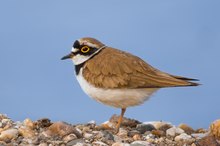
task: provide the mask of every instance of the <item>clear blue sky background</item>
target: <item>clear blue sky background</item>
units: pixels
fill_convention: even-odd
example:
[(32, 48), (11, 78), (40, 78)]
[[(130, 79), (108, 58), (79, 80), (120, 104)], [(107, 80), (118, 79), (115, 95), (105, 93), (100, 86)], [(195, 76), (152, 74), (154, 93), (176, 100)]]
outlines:
[(186, 123), (196, 128), (201, 127), (207, 127), (214, 120), (220, 118), (220, 95), (219, 91), (220, 59), (220, 0), (214, 0), (211, 1), (207, 0), (156, 0), (141, 0), (137, 1), (117, 0), (106, 1), (100, 0), (82, 0), (78, 1), (68, 0), (63, 1), (57, 0), (40, 0), (36, 1), (24, 0), (6, 0), (0, 2), (0, 113), (5, 113), (14, 120), (23, 120), (28, 117), (34, 120), (44, 117), (49, 118), (54, 121), (62, 120), (72, 123), (82, 123), (94, 120), (100, 123), (105, 121), (113, 114), (119, 114), (120, 110), (103, 105), (89, 98), (81, 89), (75, 78), (74, 73), (73, 66), (71, 61), (61, 61), (60, 58), (68, 53), (72, 46), (73, 41), (79, 38), (87, 36), (94, 37), (100, 40), (109, 46), (115, 47), (134, 54), (140, 57), (160, 70), (174, 74), (186, 76), (200, 79), (203, 85), (199, 87), (195, 87), (162, 89), (155, 94), (149, 101), (142, 105), (137, 107), (129, 108), (126, 113), (126, 117), (134, 118), (141, 121), (163, 120), (172, 122), (173, 124)]

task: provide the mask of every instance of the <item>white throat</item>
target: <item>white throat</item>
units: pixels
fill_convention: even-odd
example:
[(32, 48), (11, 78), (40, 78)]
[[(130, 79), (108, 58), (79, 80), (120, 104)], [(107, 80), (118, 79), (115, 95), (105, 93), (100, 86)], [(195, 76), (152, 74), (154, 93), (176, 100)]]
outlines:
[(80, 64), (88, 60), (91, 56), (85, 56), (79, 54), (75, 55), (72, 59), (73, 63), (76, 65)]

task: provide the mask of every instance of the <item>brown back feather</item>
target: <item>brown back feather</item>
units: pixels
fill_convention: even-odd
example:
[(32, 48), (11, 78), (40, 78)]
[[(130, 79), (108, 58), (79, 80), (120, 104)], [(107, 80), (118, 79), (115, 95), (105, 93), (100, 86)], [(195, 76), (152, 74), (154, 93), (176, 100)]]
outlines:
[(151, 66), (136, 56), (130, 54), (110, 47), (107, 47), (87, 62), (85, 64), (83, 72), (84, 78), (90, 83), (97, 87), (108, 88), (161, 88), (165, 87), (186, 86), (195, 86), (199, 84), (191, 82), (187, 81), (192, 79), (187, 78), (178, 76), (174, 76), (160, 71)]

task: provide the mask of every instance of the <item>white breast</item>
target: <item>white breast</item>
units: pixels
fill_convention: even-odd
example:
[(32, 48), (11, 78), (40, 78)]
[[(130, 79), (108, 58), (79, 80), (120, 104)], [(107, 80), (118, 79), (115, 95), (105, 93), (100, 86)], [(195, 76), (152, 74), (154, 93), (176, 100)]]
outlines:
[(131, 89), (106, 89), (98, 88), (87, 82), (82, 75), (82, 69), (81, 67), (79, 74), (77, 75), (77, 79), (81, 87), (84, 91), (84, 92), (97, 101), (107, 105), (119, 108), (126, 108), (131, 106), (135, 106), (141, 104), (146, 100), (149, 99), (150, 95), (151, 95), (157, 90), (159, 89), (155, 88), (151, 88)]

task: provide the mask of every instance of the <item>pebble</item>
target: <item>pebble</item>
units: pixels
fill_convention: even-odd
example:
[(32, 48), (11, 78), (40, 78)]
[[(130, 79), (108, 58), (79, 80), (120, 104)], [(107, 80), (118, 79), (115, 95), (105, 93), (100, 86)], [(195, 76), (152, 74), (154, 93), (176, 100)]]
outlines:
[(84, 135), (84, 138), (89, 139), (93, 137), (93, 134), (89, 133), (84, 133), (83, 137)]
[(214, 136), (210, 135), (207, 136), (201, 139), (196, 142), (198, 146), (220, 146), (220, 145), (217, 141)]
[(0, 141), (11, 141), (9, 140), (14, 139), (18, 137), (18, 130), (16, 129), (8, 129), (6, 130), (1, 132), (0, 139)]
[(112, 146), (129, 146), (131, 145), (127, 143), (115, 142), (117, 143), (113, 143)]
[(66, 143), (73, 140), (77, 139), (77, 136), (74, 134), (70, 134), (66, 136), (63, 138), (63, 139), (65, 143)]
[(46, 118), (41, 118), (43, 119), (40, 119), (35, 122), (34, 122), (36, 129), (39, 129), (49, 127), (51, 124), (52, 126), (52, 124), (50, 120)]
[(131, 137), (132, 137), (137, 134), (140, 134), (140, 132), (136, 130), (130, 130), (132, 131), (128, 131), (128, 136)]
[(4, 131), (12, 127), (13, 125), (13, 121), (10, 119), (6, 118), (3, 116), (0, 123), (1, 123), (0, 132)]
[(135, 141), (131, 143), (131, 146), (155, 146), (155, 145), (150, 143), (146, 141)]
[(166, 135), (169, 136), (173, 137), (180, 134), (184, 133), (184, 130), (183, 130), (179, 128), (174, 126), (174, 127), (171, 128), (166, 130)]
[(195, 130), (195, 133), (207, 133), (209, 131), (203, 128), (198, 128), (200, 129)]
[(104, 140), (112, 140), (113, 142), (114, 138), (114, 137), (110, 132), (106, 131), (102, 131), (101, 134), (102, 132), (102, 137), (106, 139)]
[(43, 143), (39, 144), (39, 146), (48, 146), (48, 144), (46, 143)]
[(34, 129), (35, 127), (35, 125), (33, 121), (28, 118), (26, 119), (25, 119), (23, 123), (25, 124), (23, 125), (29, 129)]
[(2, 119), (1, 122), (3, 126), (7, 125), (12, 124), (12, 120), (10, 119)]
[(166, 132), (166, 130), (171, 128), (172, 126), (169, 124), (164, 124), (162, 125), (159, 126), (161, 127), (157, 126), (160, 127), (156, 129), (164, 132)]
[(102, 123), (100, 127), (97, 128), (100, 129), (108, 129), (106, 130), (110, 129), (114, 129), (116, 126), (116, 124), (109, 121), (105, 121), (107, 122)]
[[(121, 124), (122, 128), (124, 126), (128, 126), (132, 128), (134, 128), (138, 125), (136, 124), (140, 124), (142, 123), (138, 121), (138, 120), (126, 118), (127, 117), (123, 117), (123, 120)], [(115, 124), (116, 125), (118, 121), (118, 118), (121, 116), (113, 115), (109, 120), (110, 122)]]
[(151, 131), (156, 129), (155, 128), (152, 124), (137, 124), (136, 129), (138, 131), (142, 134), (143, 134), (147, 131)]
[(87, 132), (91, 132), (91, 131), (90, 127), (86, 126), (82, 128), (82, 132), (84, 133)]
[(84, 140), (82, 139), (75, 139), (70, 141), (65, 145), (69, 146), (73, 146), (74, 144), (74, 146), (79, 143), (79, 144), (83, 144), (84, 142)]
[(160, 130), (152, 130), (151, 133), (156, 136), (159, 137), (165, 136), (166, 134), (164, 131)]
[(117, 142), (122, 142), (122, 138), (118, 137), (120, 136), (114, 135), (114, 141)]
[(94, 146), (109, 146), (103, 142), (99, 141), (96, 141), (91, 144)]
[(8, 119), (7, 115), (5, 114), (0, 114), (0, 121), (3, 119)]
[[(105, 146), (109, 145), (118, 146), (183, 146), (219, 146), (218, 140), (219, 132), (219, 122), (218, 120), (214, 122), (210, 125), (210, 129), (206, 130), (201, 128), (196, 130), (185, 124), (181, 124), (177, 127), (167, 122), (149, 122), (141, 123), (135, 120), (125, 118), (124, 117), (125, 121), (117, 134), (115, 133), (114, 129), (99, 129), (94, 120), (85, 124), (81, 124), (73, 125), (63, 122), (56, 122), (52, 123), (49, 119), (44, 118), (36, 121), (32, 121), (29, 117), (22, 122), (15, 122), (8, 118), (0, 114), (0, 146), (22, 145), (33, 146), (37, 145), (44, 146), (94, 146)], [(112, 116), (114, 117), (107, 122), (109, 124), (113, 124), (117, 118), (117, 116)], [(130, 123), (133, 126), (129, 126)]]
[(213, 136), (218, 140), (220, 141), (220, 119), (215, 121), (210, 125), (210, 131)]
[(174, 140), (177, 141), (186, 141), (191, 139), (193, 137), (185, 133), (183, 133), (181, 134), (177, 136), (176, 136)]
[(122, 138), (126, 138), (128, 134), (127, 130), (126, 130), (122, 128), (120, 128), (118, 133), (117, 134), (118, 136)]
[(94, 124), (95, 126), (96, 122), (93, 120), (92, 120), (87, 123), (89, 124)]
[(25, 138), (31, 138), (35, 137), (35, 132), (31, 129), (25, 127), (21, 127), (18, 129), (19, 133), (20, 134)]
[(195, 133), (191, 134), (191, 136), (197, 139), (202, 139), (204, 137), (208, 136), (209, 133), (208, 132), (206, 133)]
[(151, 134), (147, 134), (149, 135), (143, 136), (145, 140), (150, 139), (155, 139), (155, 135)]
[(73, 133), (78, 137), (82, 137), (78, 131), (72, 126), (71, 125), (64, 122), (58, 122), (54, 123), (49, 127), (48, 128), (44, 133), (43, 131), (43, 135), (47, 137), (55, 137), (57, 136), (62, 137), (68, 135), (68, 134)]
[(138, 141), (136, 140), (141, 140), (141, 135), (140, 134), (135, 134), (132, 138), (134, 139), (132, 140)]
[(82, 143), (78, 143), (73, 146), (93, 146), (90, 144)]
[(144, 124), (152, 124), (156, 129), (161, 130), (162, 130), (162, 127), (170, 127), (165, 130), (165, 131), (170, 128), (173, 127), (171, 123), (163, 121), (153, 121), (151, 122), (144, 122)]
[(80, 135), (83, 135), (83, 133), (79, 128), (75, 127), (75, 128)]
[(185, 133), (190, 134), (195, 133), (195, 130), (189, 126), (185, 124), (180, 124), (178, 127), (184, 130)]

